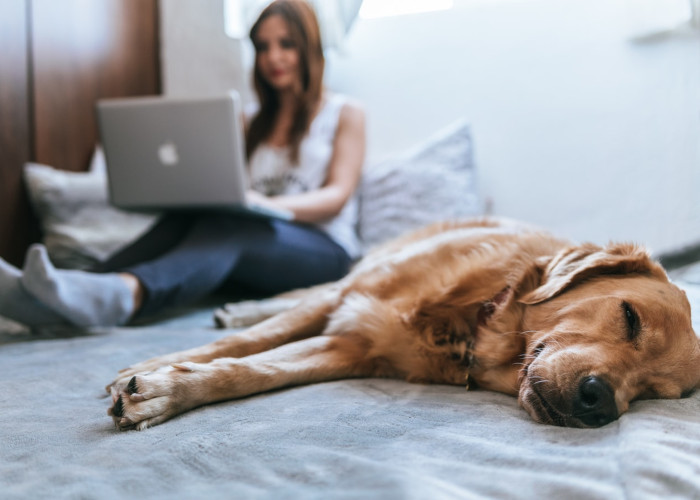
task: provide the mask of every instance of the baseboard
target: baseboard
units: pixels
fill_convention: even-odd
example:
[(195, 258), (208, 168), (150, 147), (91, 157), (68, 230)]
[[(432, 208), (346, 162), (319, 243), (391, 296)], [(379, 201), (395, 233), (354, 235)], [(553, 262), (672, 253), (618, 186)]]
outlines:
[(656, 256), (656, 257), (666, 270), (673, 270), (700, 261), (700, 242), (689, 245), (677, 250), (662, 253)]

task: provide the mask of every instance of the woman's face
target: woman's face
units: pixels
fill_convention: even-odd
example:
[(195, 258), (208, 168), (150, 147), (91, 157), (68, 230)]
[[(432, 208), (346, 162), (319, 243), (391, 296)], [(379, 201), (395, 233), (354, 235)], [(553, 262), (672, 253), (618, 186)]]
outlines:
[(261, 75), (276, 91), (297, 90), (301, 85), (299, 57), (298, 49), (292, 39), (286, 22), (280, 15), (272, 15), (261, 22), (255, 40), (257, 64)]

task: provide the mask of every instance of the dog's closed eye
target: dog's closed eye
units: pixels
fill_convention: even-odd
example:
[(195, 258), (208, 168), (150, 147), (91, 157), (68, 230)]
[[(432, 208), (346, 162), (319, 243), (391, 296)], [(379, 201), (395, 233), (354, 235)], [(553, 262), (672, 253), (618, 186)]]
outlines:
[(638, 314), (635, 310), (630, 304), (626, 302), (622, 302), (622, 309), (624, 314), (627, 327), (627, 339), (632, 342), (636, 340), (639, 335), (641, 329), (641, 325)]

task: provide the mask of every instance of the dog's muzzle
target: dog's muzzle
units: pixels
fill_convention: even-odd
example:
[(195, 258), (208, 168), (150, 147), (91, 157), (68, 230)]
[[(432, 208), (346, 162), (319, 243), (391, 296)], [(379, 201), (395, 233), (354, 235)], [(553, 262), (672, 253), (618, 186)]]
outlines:
[(521, 400), (524, 407), (536, 421), (561, 426), (584, 428), (591, 428), (600, 427), (617, 419), (619, 414), (615, 400), (614, 391), (609, 383), (600, 377), (588, 375), (580, 379), (578, 383), (568, 396), (561, 395), (558, 388), (537, 381), (533, 382), (529, 379), (523, 386), (525, 391)]

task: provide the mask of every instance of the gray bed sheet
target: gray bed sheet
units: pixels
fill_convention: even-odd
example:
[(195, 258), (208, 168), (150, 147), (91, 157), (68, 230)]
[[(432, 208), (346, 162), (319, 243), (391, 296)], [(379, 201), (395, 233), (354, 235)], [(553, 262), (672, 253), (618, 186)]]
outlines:
[[(125, 328), (97, 329), (84, 336), (73, 332), (40, 336), (8, 331), (0, 334), (0, 498), (305, 498), (379, 498), (383, 499), (532, 498), (601, 499), (700, 498), (700, 392), (683, 400), (637, 402), (617, 421), (597, 430), (568, 429), (536, 424), (509, 396), (448, 386), (430, 386), (375, 379), (339, 381), (289, 389), (200, 408), (146, 431), (117, 432), (106, 413), (109, 402), (102, 390), (119, 369), (145, 358), (209, 342), (231, 332), (211, 328), (211, 309), (206, 308), (153, 325)], [(685, 285), (693, 305), (695, 330), (700, 333), (700, 285)]]

